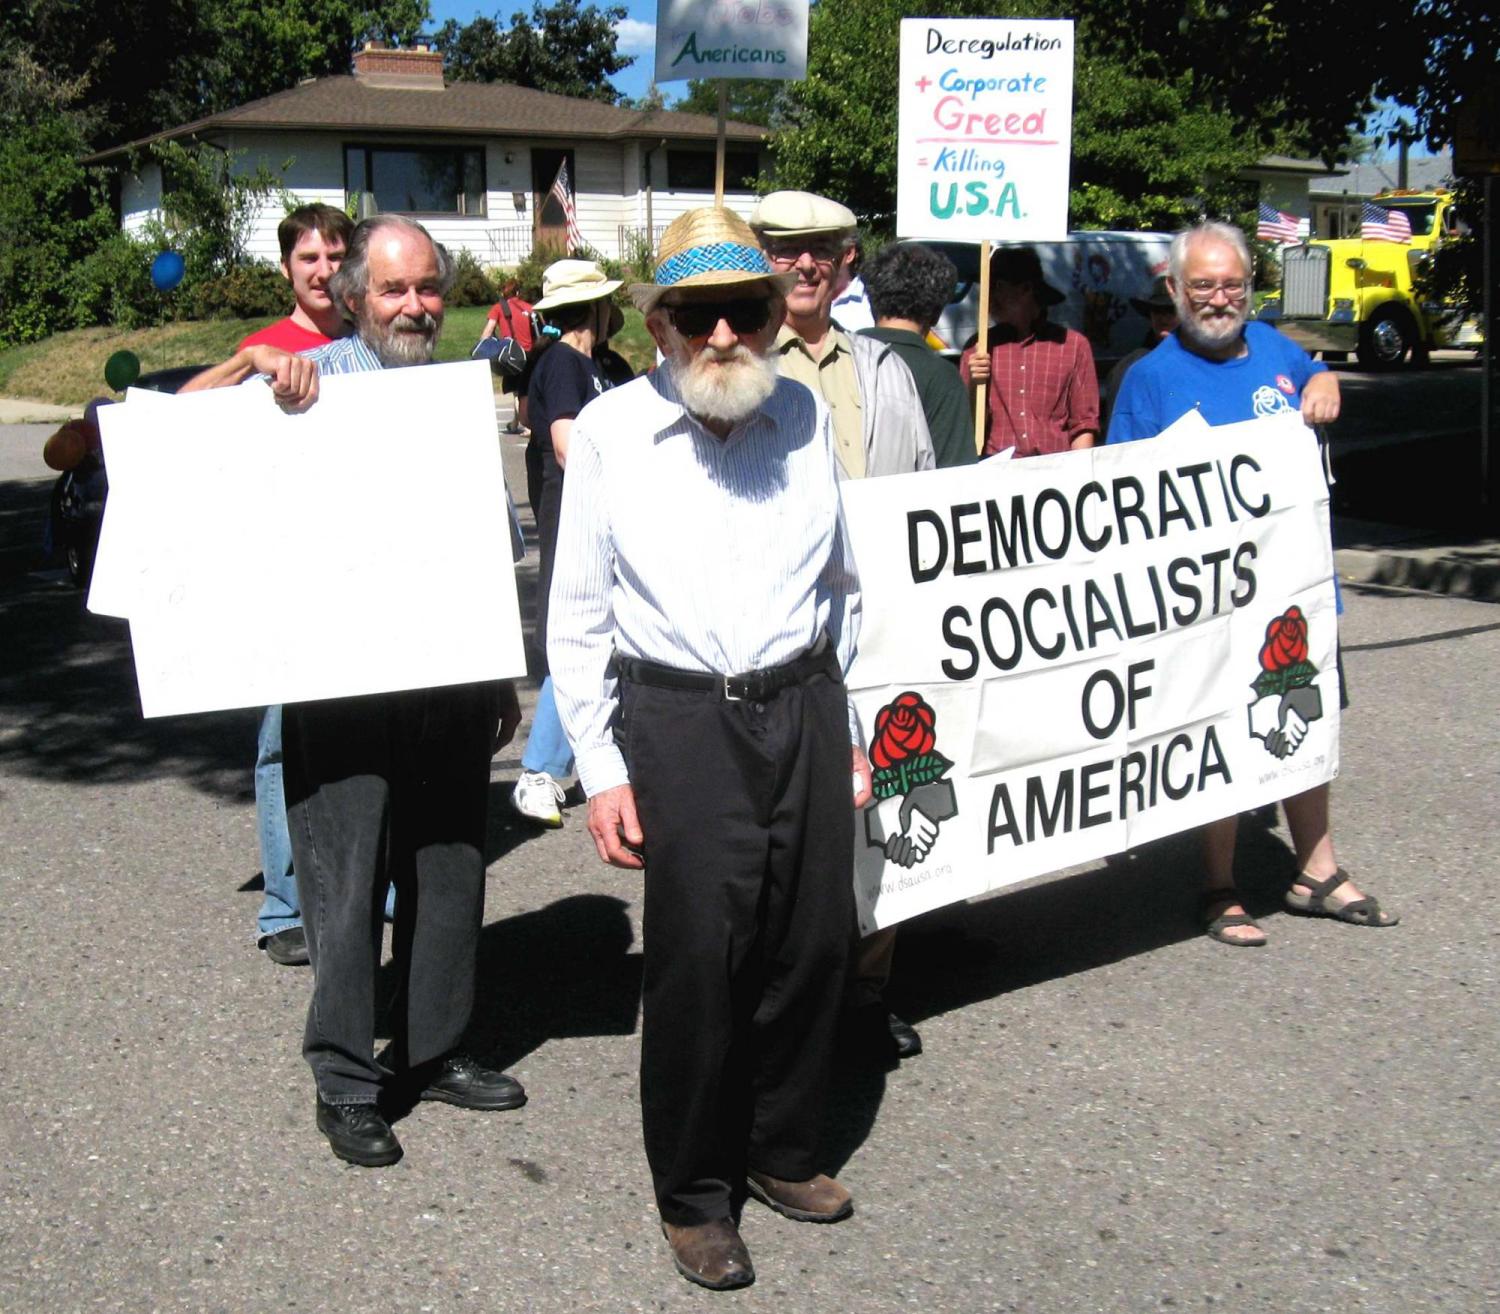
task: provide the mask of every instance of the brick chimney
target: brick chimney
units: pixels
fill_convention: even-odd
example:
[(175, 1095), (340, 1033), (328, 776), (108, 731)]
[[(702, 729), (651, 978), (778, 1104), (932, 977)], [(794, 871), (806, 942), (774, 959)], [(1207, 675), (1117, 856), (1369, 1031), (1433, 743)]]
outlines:
[(386, 49), (379, 43), (369, 42), (353, 56), (354, 75), (362, 82), (375, 87), (433, 90), (444, 89), (443, 58), (440, 52), (431, 50), (424, 44), (419, 44), (413, 49)]

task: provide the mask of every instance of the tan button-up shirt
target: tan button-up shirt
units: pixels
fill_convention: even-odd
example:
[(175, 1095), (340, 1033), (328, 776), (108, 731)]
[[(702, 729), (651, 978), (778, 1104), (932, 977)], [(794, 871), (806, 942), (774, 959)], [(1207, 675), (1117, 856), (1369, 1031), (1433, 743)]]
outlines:
[(838, 329), (831, 327), (824, 341), (822, 356), (815, 361), (803, 339), (784, 324), (775, 340), (782, 374), (808, 388), (823, 399), (831, 414), (836, 453), (845, 472), (850, 478), (863, 478), (865, 471), (862, 406), (856, 369), (848, 340)]

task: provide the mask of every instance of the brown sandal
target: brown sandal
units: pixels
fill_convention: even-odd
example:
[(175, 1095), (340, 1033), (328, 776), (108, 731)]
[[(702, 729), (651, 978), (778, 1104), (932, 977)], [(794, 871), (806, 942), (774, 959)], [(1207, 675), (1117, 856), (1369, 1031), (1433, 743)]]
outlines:
[(1349, 881), (1348, 873), (1341, 866), (1327, 880), (1318, 880), (1305, 873), (1299, 874), (1294, 883), (1306, 886), (1311, 892), (1307, 894), (1299, 893), (1294, 887), (1285, 894), (1285, 904), (1289, 910), (1307, 916), (1327, 917), (1357, 925), (1373, 927), (1395, 926), (1400, 920), (1399, 915), (1383, 909), (1376, 898), (1369, 896), (1337, 906), (1328, 906), (1327, 899), (1330, 894)]
[[(1234, 903), (1242, 903), (1241, 895), (1234, 886), (1203, 890), (1199, 897), (1199, 913), (1204, 925), (1205, 932), (1210, 938), (1232, 947), (1265, 947), (1267, 938), (1258, 923), (1247, 914), (1227, 914), (1221, 910)], [(1259, 939), (1248, 939), (1228, 936), (1223, 933), (1227, 927), (1248, 926), (1261, 935)], [(1218, 916), (1212, 915), (1215, 908), (1220, 909)]]

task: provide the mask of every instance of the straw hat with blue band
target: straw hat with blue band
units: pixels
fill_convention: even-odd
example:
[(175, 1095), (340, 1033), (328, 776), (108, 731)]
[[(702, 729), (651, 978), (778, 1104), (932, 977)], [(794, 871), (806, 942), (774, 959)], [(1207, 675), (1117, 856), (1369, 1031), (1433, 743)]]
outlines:
[(665, 230), (659, 247), (654, 282), (633, 284), (628, 291), (637, 307), (648, 315), (668, 293), (680, 289), (732, 289), (746, 291), (758, 285), (776, 294), (784, 294), (798, 279), (796, 271), (778, 274), (773, 269), (749, 226), (733, 211), (713, 207), (703, 207), (685, 212)]

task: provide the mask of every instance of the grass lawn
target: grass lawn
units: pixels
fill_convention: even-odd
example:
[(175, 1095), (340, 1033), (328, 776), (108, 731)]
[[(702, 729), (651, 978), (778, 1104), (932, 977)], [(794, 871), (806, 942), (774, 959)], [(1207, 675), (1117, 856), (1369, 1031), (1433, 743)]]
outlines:
[[(105, 361), (116, 351), (129, 350), (138, 355), (143, 372), (196, 364), (211, 364), (229, 357), (243, 337), (274, 321), (269, 319), (180, 322), (142, 330), (96, 328), (68, 331), (34, 344), (0, 351), (0, 395), (63, 405), (82, 405), (94, 397), (111, 395), (103, 376)], [(487, 307), (467, 307), (448, 310), (436, 357), (443, 361), (465, 359), (484, 328)], [(654, 349), (640, 313), (632, 307), (625, 309), (626, 327), (612, 342), (638, 372), (654, 361)]]

